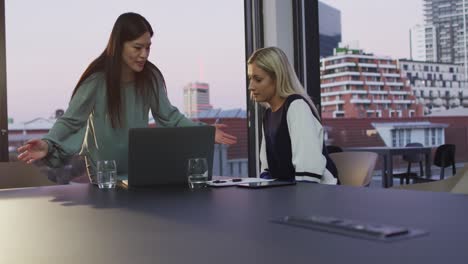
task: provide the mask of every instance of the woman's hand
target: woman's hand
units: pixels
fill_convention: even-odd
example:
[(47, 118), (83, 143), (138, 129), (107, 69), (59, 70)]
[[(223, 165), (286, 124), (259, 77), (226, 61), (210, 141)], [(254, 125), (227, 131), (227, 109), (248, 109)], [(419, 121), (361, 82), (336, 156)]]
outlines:
[(45, 157), (47, 155), (48, 151), (48, 144), (44, 140), (38, 139), (33, 139), (28, 141), (27, 141), (25, 145), (22, 146), (17, 149), (19, 153), (18, 158), (18, 160), (28, 163), (28, 164), (41, 159)]
[(221, 128), (225, 128), (228, 126), (224, 124), (213, 124), (213, 127), (214, 125), (216, 129), (215, 134), (215, 143), (220, 144), (224, 144), (231, 145), (237, 143), (237, 137), (236, 137), (221, 130)]

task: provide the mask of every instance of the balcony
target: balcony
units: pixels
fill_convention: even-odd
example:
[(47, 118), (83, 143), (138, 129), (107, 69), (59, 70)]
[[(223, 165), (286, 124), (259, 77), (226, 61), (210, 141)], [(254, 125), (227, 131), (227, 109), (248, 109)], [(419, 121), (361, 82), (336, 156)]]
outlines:
[(379, 67), (382, 68), (392, 69), (396, 69), (398, 67), (394, 64), (379, 64)]
[(340, 105), (341, 103), (341, 105), (345, 104), (345, 101), (343, 100), (335, 100), (331, 101), (323, 102), (320, 104), (323, 106)]
[(412, 92), (404, 91), (389, 91), (389, 94), (396, 95), (410, 95), (411, 93)]
[(368, 85), (381, 86), (385, 85), (384, 84), (384, 82), (380, 81), (366, 81), (367, 86)]
[(415, 102), (415, 100), (393, 100), (393, 103), (398, 104), (414, 104)]
[(321, 88), (326, 88), (339, 86), (348, 85), (363, 85), (363, 81), (341, 81), (339, 82), (335, 82), (323, 84), (321, 84)]
[(404, 83), (402, 82), (387, 82), (386, 84), (389, 86), (404, 86)]
[(364, 99), (354, 98), (350, 100), (350, 103), (355, 103), (370, 104), (371, 102), (371, 100), (369, 99)]
[(374, 68), (378, 67), (377, 66), (377, 64), (373, 63), (359, 63), (360, 68), (361, 67)]
[(322, 75), (321, 79), (326, 79), (338, 77), (349, 76), (358, 76), (361, 74), (358, 72), (353, 72), (347, 71), (345, 72), (336, 73), (330, 74), (326, 74)]
[(374, 103), (377, 104), (389, 104), (393, 101), (386, 99), (375, 99), (371, 101)]
[(371, 90), (370, 90), (369, 93), (370, 94), (385, 95), (389, 94), (388, 93), (388, 91)]
[(340, 68), (347, 67), (347, 66), (352, 67), (356, 66), (356, 63), (352, 62), (353, 63), (345, 62), (347, 63), (342, 63), (330, 65), (326, 65), (325, 67), (321, 67), (321, 71), (322, 70), (328, 69), (327, 70)]

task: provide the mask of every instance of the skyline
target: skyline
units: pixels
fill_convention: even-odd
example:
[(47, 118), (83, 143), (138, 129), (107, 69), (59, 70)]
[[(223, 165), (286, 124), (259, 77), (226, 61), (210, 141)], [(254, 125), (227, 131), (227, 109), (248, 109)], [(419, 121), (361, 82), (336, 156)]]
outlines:
[[(90, 0), (84, 0), (77, 3), (64, 3), (58, 0), (44, 0), (39, 3), (29, 0), (5, 0), (6, 14), (7, 75), (8, 95), (8, 116), (18, 122), (28, 121), (37, 117), (49, 117), (59, 108), (66, 109), (74, 86), (87, 65), (103, 51), (115, 19), (123, 12), (133, 11), (141, 14), (147, 18), (155, 32), (150, 60), (160, 68), (167, 82), (168, 96), (171, 102), (183, 113), (183, 88), (188, 82), (202, 81), (210, 84), (211, 101), (214, 108), (246, 108), (246, 102), (244, 14), (243, 1), (229, 1), (222, 5), (216, 5), (217, 0), (184, 1), (185, 9), (179, 9), (180, 5), (162, 0), (154, 1), (142, 0), (134, 1), (131, 6), (123, 0), (94, 2)], [(347, 0), (321, 0), (327, 4), (341, 10), (343, 42), (358, 40), (361, 48), (370, 53), (390, 56), (396, 59), (409, 57), (409, 30), (413, 25), (422, 23), (422, 0), (397, 0), (393, 1), (375, 0), (358, 0), (351, 3)], [(369, 27), (369, 21), (373, 21), (373, 27)], [(395, 14), (399, 14), (398, 19), (394, 18)], [(33, 112), (30, 106), (35, 107)]]

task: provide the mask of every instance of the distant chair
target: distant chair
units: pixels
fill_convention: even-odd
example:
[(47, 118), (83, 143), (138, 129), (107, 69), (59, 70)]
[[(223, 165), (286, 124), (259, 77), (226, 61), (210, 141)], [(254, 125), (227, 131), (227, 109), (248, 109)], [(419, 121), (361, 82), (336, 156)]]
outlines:
[(334, 145), (327, 145), (326, 147), (328, 154), (340, 152), (343, 152), (343, 149), (341, 147)]
[(375, 165), (379, 154), (372, 152), (345, 152), (337, 152), (330, 154), (330, 158), (332, 159), (336, 166), (338, 171), (338, 176), (341, 184), (349, 186), (367, 186), (370, 184)]
[(16, 188), (33, 187), (42, 186), (55, 185), (55, 183), (48, 180), (47, 176), (41, 173), (39, 169), (35, 165), (26, 164), (22, 162), (0, 162), (0, 189), (12, 188)]
[[(415, 173), (411, 172), (411, 164), (414, 163), (419, 163), (420, 171), (420, 176), (421, 178), (424, 174), (423, 165), (423, 155), (419, 153), (407, 153), (402, 156), (402, 159), (407, 162), (408, 162), (407, 171), (403, 173), (399, 173), (393, 174), (394, 179), (395, 178), (400, 178), (400, 185), (404, 183), (404, 179), (405, 180), (407, 185), (410, 181), (410, 178), (416, 178), (419, 176)], [(416, 142), (412, 143), (408, 143), (405, 147), (423, 147), (424, 145), (420, 143)]]
[(468, 164), (465, 164), (455, 175), (446, 179), (440, 180), (433, 180), (422, 178), (419, 179), (422, 181), (412, 181), (417, 184), (402, 185), (393, 187), (393, 189), (410, 190), (426, 191), (437, 192), (447, 192), (463, 194), (468, 194)]
[(456, 175), (455, 158), (455, 154), (456, 148), (454, 144), (444, 144), (437, 147), (434, 158), (433, 164), (441, 168), (440, 177), (440, 179), (444, 179), (444, 172), (446, 167), (452, 166), (452, 175)]

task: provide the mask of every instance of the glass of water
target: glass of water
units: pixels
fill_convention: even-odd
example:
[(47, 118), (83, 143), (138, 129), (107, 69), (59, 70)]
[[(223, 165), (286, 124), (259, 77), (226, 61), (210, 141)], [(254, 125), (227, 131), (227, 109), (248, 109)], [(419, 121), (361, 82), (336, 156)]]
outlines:
[(187, 172), (188, 176), (188, 183), (190, 188), (193, 189), (198, 189), (203, 188), (207, 186), (208, 174), (208, 168), (207, 159), (205, 158), (191, 158), (189, 159), (188, 160), (188, 168)]
[(102, 160), (97, 162), (97, 180), (98, 186), (100, 189), (104, 189), (115, 188), (117, 179), (117, 171), (116, 162), (113, 160)]

